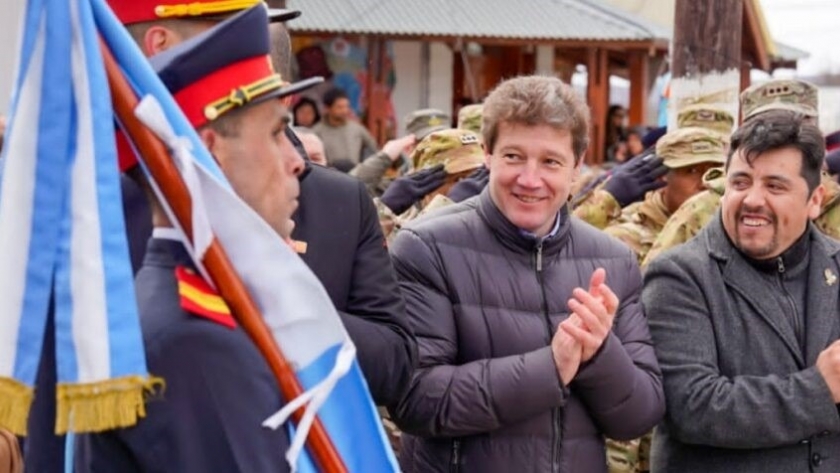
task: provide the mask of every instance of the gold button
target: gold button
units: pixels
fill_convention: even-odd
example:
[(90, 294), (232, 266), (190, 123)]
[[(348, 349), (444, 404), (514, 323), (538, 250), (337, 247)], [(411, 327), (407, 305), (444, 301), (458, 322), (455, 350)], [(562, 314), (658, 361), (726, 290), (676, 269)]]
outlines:
[(218, 111), (215, 107), (211, 106), (208, 105), (204, 110), (204, 114), (207, 119), (211, 121), (217, 119), (219, 114)]

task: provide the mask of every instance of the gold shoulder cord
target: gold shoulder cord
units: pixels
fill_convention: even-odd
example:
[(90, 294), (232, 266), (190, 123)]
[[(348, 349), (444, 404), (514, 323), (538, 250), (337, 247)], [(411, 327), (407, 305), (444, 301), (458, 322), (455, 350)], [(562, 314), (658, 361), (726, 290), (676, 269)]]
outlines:
[(231, 90), (230, 94), (211, 103), (204, 108), (204, 114), (207, 119), (212, 121), (234, 108), (243, 106), (259, 96), (276, 88), (282, 87), (285, 83), (279, 74), (275, 74), (247, 85)]
[(191, 16), (204, 16), (204, 15), (225, 13), (243, 10), (258, 4), (261, 0), (221, 0), (213, 2), (200, 2), (169, 5), (159, 5), (155, 7), (155, 14), (160, 18), (167, 18)]

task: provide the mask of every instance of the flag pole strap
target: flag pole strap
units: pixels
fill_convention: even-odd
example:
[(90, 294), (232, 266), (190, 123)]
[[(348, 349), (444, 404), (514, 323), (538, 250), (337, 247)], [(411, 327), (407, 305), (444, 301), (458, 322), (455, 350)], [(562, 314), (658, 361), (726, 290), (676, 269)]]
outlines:
[[(188, 238), (192, 239), (191, 201), (185, 184), (169, 157), (164, 144), (147, 129), (133, 113), (139, 102), (133, 90), (129, 85), (106, 43), (99, 39), (116, 113), (126, 132), (144, 158), (144, 163), (158, 185)], [(234, 316), (265, 358), (278, 383), (282, 395), (287, 401), (297, 398), (305, 391), (279, 346), (275, 342), (254, 301), (233, 268), (220, 244), (214, 239), (206, 252), (203, 263), (223, 299), (229, 304)], [(316, 419), (307, 438), (307, 446), (320, 470), (327, 473), (344, 473), (348, 471), (320, 420)], [(303, 416), (306, 408), (300, 407), (292, 416), (297, 424)]]

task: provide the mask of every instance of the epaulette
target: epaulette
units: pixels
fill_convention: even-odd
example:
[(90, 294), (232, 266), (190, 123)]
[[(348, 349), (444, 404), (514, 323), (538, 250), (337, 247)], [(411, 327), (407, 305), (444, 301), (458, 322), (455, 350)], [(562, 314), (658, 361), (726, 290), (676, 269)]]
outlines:
[(177, 266), (175, 272), (178, 283), (178, 291), (182, 309), (190, 313), (207, 319), (230, 328), (235, 328), (237, 324), (231, 313), (230, 309), (220, 295), (200, 276), (191, 269), (184, 266)]

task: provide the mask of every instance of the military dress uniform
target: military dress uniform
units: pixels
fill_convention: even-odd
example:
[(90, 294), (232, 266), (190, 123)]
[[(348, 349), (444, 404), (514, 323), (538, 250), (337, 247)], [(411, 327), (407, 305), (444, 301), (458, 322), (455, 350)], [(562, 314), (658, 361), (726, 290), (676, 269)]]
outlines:
[[(376, 211), (362, 183), (348, 175), (307, 162), (307, 169), (300, 178), (299, 206), (293, 217), (295, 227), (292, 235), (297, 252), (326, 289), (357, 349), (357, 358), (376, 404), (387, 404), (399, 398), (411, 375), (416, 357), (416, 346), (378, 222)], [(253, 5), (263, 4), (263, 0), (192, 0), (186, 3), (175, 0), (108, 0), (110, 6), (124, 25), (165, 19), (159, 13), (166, 12), (166, 19), (188, 19), (192, 18), (219, 19)], [(124, 207), (133, 209), (126, 222), (133, 263), (137, 254), (142, 258), (142, 252), (151, 233), (148, 205), (144, 197), (135, 191), (131, 197), (124, 193)], [(268, 8), (268, 22), (290, 21), (302, 14), (296, 10)], [(287, 136), (301, 155), (307, 157), (302, 145), (291, 129), (286, 128)], [(124, 191), (137, 185), (131, 182), (123, 187)], [(133, 165), (133, 160), (127, 160), (127, 165)]]
[[(78, 436), (75, 451), (75, 472), (175, 472), (184, 473), (225, 472), (290, 471), (285, 455), (290, 439), (286, 429), (273, 430), (262, 427), (262, 422), (284, 405), (277, 382), (257, 347), (236, 323), (225, 303), (197, 273), (177, 231), (156, 227), (147, 249), (143, 265), (136, 278), (136, 293), (149, 372), (165, 378), (165, 389), (147, 402), (147, 415), (134, 427)], [(297, 92), (306, 84), (285, 84), (270, 66), (266, 7), (259, 5), (224, 21), (195, 41), (183, 43), (152, 59), (152, 64), (194, 128), (203, 126), (230, 111)], [(201, 94), (179, 93), (186, 90), (201, 90)]]

